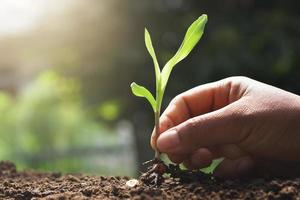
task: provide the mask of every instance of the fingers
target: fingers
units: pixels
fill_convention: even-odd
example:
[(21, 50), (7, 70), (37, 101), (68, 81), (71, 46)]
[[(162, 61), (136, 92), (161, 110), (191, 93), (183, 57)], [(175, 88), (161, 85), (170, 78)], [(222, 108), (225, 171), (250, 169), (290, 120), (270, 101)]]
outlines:
[(191, 169), (194, 169), (208, 166), (215, 157), (211, 151), (205, 148), (201, 148), (190, 154), (168, 154), (169, 159), (173, 162), (179, 164), (184, 162), (185, 166)]
[[(167, 130), (175, 125), (173, 120), (169, 117), (166, 115), (164, 115), (160, 117), (159, 132), (160, 133), (161, 133)], [(151, 136), (151, 145), (153, 149), (156, 149), (156, 142), (159, 135), (155, 131), (155, 127), (154, 129)], [(174, 106), (169, 106), (168, 110), (174, 109)]]
[(212, 152), (208, 149), (204, 148), (199, 148), (201, 149), (196, 150), (189, 158), (184, 161), (184, 164), (187, 168), (192, 169), (196, 169), (203, 168), (209, 166), (214, 158), (214, 156)]
[[(220, 81), (211, 83), (196, 87), (181, 94), (174, 98), (166, 109), (162, 115), (160, 119), (160, 123), (159, 134), (193, 117), (211, 112), (221, 108), (233, 102), (241, 97), (245, 91), (245, 87), (242, 87), (242, 78), (228, 78)], [(158, 137), (157, 133), (153, 132), (151, 139), (151, 144), (154, 149), (156, 149), (156, 141)]]
[[(248, 175), (253, 171), (254, 167), (254, 162), (251, 157), (246, 156), (235, 159), (232, 159), (226, 158), (218, 165), (213, 174), (218, 177), (229, 178), (235, 178), (244, 176)], [(194, 154), (194, 159), (200, 159), (198, 160), (193, 160), (186, 162), (185, 163), (185, 167), (186, 166), (190, 169), (197, 169), (207, 167), (212, 163), (212, 161), (211, 157), (202, 158), (206, 154), (204, 154), (200, 157), (200, 155)], [(208, 154), (207, 154), (206, 156), (212, 156)], [(199, 157), (196, 158), (195, 156), (199, 156)]]
[(247, 156), (232, 160), (230, 159), (224, 159), (217, 167), (214, 172), (214, 175), (217, 176), (225, 178), (235, 178), (245, 176), (249, 174), (250, 174), (254, 167), (254, 162), (251, 157), (250, 157)]
[[(173, 99), (160, 118), (159, 129), (159, 133), (161, 133), (173, 127), (190, 118), (191, 116), (191, 112), (189, 107), (190, 107), (185, 99), (187, 95), (183, 95), (177, 97)], [(151, 138), (151, 144), (154, 149), (156, 148), (156, 142), (157, 138), (159, 135), (155, 132), (153, 132)]]
[(184, 157), (180, 155), (171, 155), (177, 159), (182, 161), (176, 163), (181, 163), (185, 158), (184, 164), (187, 168), (192, 169), (199, 169), (207, 167), (211, 164), (213, 160), (221, 157), (225, 157), (225, 158), (214, 171), (214, 175), (225, 178), (235, 178), (244, 176), (248, 175), (253, 171), (254, 167), (254, 160), (249, 156), (242, 151), (235, 145), (226, 145), (219, 148), (215, 148), (209, 149), (205, 148), (201, 148), (192, 153), (191, 155)]
[[(216, 147), (206, 148), (201, 148), (197, 150), (191, 154), (186, 157), (189, 162), (193, 168), (199, 168), (206, 167), (210, 164), (210, 162), (214, 159), (221, 158), (219, 157), (227, 158), (233, 160), (242, 157), (248, 156), (248, 154), (240, 149), (237, 145), (231, 144), (227, 145), (224, 145)], [(209, 163), (209, 164), (205, 165), (197, 165), (197, 161), (199, 163)]]
[(184, 162), (184, 160), (185, 160), (191, 155), (185, 154), (168, 154), (169, 159), (174, 163), (175, 163), (179, 164)]
[(241, 141), (248, 136), (250, 128), (246, 125), (248, 124), (247, 115), (248, 109), (245, 107), (243, 102), (236, 102), (216, 111), (195, 117), (188, 120), (164, 132), (158, 137), (157, 142), (157, 148), (162, 152), (169, 154), (189, 154), (202, 147), (209, 147), (222, 145), (229, 144), (235, 144)]

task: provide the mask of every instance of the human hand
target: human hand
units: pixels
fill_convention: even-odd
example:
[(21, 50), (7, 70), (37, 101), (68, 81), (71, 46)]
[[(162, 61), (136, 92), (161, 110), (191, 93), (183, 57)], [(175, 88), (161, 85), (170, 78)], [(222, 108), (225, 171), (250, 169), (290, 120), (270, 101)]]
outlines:
[(300, 97), (296, 95), (260, 82), (244, 77), (231, 77), (220, 81), (199, 86), (183, 93), (174, 98), (160, 118), (160, 135), (152, 134), (151, 140), (151, 144), (153, 148), (167, 154), (171, 160), (176, 163), (183, 163), (190, 168), (200, 168), (208, 166), (214, 158), (225, 157), (224, 161), (219, 165), (215, 171), (215, 175), (232, 178), (244, 175), (255, 169), (267, 170), (276, 174), (286, 174), (287, 171), (294, 174), (300, 174)]

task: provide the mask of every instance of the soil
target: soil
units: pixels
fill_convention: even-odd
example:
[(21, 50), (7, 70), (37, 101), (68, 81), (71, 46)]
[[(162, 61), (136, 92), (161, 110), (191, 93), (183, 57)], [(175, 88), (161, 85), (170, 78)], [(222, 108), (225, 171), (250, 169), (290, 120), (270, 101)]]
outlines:
[[(132, 199), (136, 200), (143, 199), (174, 199), (178, 200), (183, 199), (274, 199), (300, 199), (300, 178), (287, 179), (273, 178), (261, 178), (237, 180), (225, 180), (213, 179), (212, 177), (199, 175), (189, 172), (184, 173), (184, 175), (178, 174), (176, 178), (161, 178), (159, 182), (145, 182), (145, 180), (150, 180), (148, 176), (152, 177), (153, 173), (162, 172), (169, 170), (160, 166), (158, 171), (153, 170), (145, 175), (141, 176), (140, 180), (131, 180), (129, 182), (133, 184), (128, 184), (128, 177), (117, 177), (89, 176), (78, 174), (69, 174), (63, 175), (60, 173), (43, 173), (26, 171), (18, 172), (14, 164), (9, 162), (0, 162), (0, 199), (8, 199), (27, 200), (31, 199), (58, 200), (64, 200), (73, 199), (77, 200), (96, 199)], [(178, 173), (177, 168), (173, 166), (172, 173)], [(192, 179), (189, 176), (197, 178)]]

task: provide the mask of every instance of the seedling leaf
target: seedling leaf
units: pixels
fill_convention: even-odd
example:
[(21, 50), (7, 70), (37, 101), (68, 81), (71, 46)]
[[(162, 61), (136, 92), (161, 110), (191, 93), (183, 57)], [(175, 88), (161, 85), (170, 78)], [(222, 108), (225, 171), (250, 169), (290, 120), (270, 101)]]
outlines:
[(224, 159), (225, 158), (217, 158), (219, 159), (214, 159), (211, 164), (211, 165), (205, 168), (200, 169), (200, 171), (201, 171), (207, 174), (213, 174), (213, 173), (215, 170)]
[(167, 62), (162, 71), (161, 76), (161, 89), (163, 92), (165, 88), (169, 77), (172, 70), (175, 65), (186, 57), (191, 51), (195, 46), (200, 39), (202, 37), (206, 22), (207, 22), (207, 15), (203, 14), (195, 21), (191, 24), (186, 33), (183, 41), (181, 45), (175, 55)]
[(135, 96), (142, 97), (143, 97), (147, 99), (151, 105), (154, 112), (156, 112), (156, 102), (153, 96), (149, 91), (149, 90), (144, 87), (139, 85), (134, 82), (130, 84), (132, 92)]
[[(191, 51), (200, 39), (203, 33), (204, 28), (207, 21), (207, 15), (203, 14), (205, 15), (200, 16), (196, 21), (191, 24), (186, 33), (182, 43), (176, 53), (165, 65), (161, 72), (152, 43), (150, 35), (147, 29), (145, 27), (144, 37), (147, 50), (152, 58), (154, 64), (156, 80), (156, 93), (155, 99), (153, 96), (146, 88), (137, 84), (133, 82), (131, 85), (131, 87), (133, 94), (139, 97), (143, 97), (147, 99), (151, 105), (154, 112), (155, 120), (155, 127), (154, 136), (159, 134), (159, 120), (161, 109), (162, 102), (166, 86), (170, 75), (172, 70), (176, 64), (185, 58)], [(156, 148), (155, 153), (155, 159), (159, 159), (160, 153)]]
[(156, 56), (152, 43), (150, 35), (147, 29), (145, 27), (145, 31), (144, 35), (145, 39), (145, 44), (148, 51), (152, 58), (154, 65), (155, 71), (156, 83), (157, 89), (158, 87), (158, 86), (160, 78), (160, 70), (158, 62)]

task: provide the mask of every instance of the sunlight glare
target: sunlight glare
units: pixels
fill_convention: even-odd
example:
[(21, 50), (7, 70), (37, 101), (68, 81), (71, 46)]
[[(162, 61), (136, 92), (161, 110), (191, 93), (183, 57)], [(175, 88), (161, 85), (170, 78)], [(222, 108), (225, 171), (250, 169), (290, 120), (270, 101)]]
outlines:
[(39, 17), (44, 14), (47, 10), (51, 1), (47, 0), (37, 0), (39, 1), (33, 0), (1, 0), (0, 13), (0, 35), (12, 34), (13, 33), (23, 32), (28, 30), (34, 26), (38, 21)]

